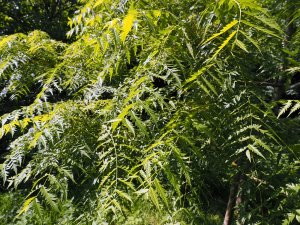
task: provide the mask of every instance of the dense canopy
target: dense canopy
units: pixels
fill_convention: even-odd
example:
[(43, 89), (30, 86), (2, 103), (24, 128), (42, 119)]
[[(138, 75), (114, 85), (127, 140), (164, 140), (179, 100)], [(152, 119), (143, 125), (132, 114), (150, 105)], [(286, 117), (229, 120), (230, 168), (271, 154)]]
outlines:
[(79, 1), (45, 0), (29, 0), (10, 1), (0, 0), (0, 30), (0, 127), (0, 220), (4, 224), (175, 224), (280, 224), (284, 225), (300, 223), (300, 145), (299, 141), (300, 79), (300, 2), (284, 0), (167, 0), (83, 0)]

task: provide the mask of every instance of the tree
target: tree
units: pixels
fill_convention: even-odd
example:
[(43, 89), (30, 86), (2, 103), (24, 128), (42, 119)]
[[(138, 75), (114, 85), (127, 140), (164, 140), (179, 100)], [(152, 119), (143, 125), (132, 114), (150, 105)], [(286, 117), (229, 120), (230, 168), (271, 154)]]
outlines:
[[(209, 1), (130, 1), (89, 0), (69, 22), (70, 30), (67, 35), (77, 37), (73, 43), (67, 44), (52, 40), (43, 32), (35, 31), (27, 35), (17, 34), (1, 37), (0, 46), (2, 99), (16, 99), (20, 102), (31, 99), (4, 112), (1, 117), (2, 125), (0, 137), (7, 138), (7, 150), (2, 156), (0, 170), (4, 185), (12, 191), (5, 198), (25, 198), (15, 220), (33, 224), (100, 224), (105, 222), (113, 224), (127, 223), (132, 224), (150, 223), (220, 224), (225, 211), (224, 224), (279, 224), (291, 224), (299, 219), (297, 195), (299, 191), (298, 164), (299, 157), (297, 131), (293, 124), (299, 125), (299, 118), (277, 119), (291, 105), (286, 105), (276, 114), (274, 109), (277, 99), (273, 98), (282, 73), (298, 70), (288, 64), (284, 67), (280, 66), (287, 50), (281, 51), (285, 35), (282, 25), (293, 21), (296, 30), (291, 36), (289, 46), (296, 46), (299, 22), (297, 12), (292, 19), (278, 16), (274, 6), (267, 10), (268, 1), (230, 0), (216, 3)], [(294, 63), (298, 64), (299, 52), (297, 48), (290, 56)], [(282, 4), (282, 10), (289, 6)]]
[(19, 33), (27, 33), (34, 30), (41, 30), (46, 32), (54, 39), (59, 40), (66, 41), (66, 33), (68, 30), (67, 22), (69, 16), (70, 18), (80, 5), (77, 0), (68, 1), (62, 0), (1, 0), (0, 3), (1, 12), (0, 13), (0, 35)]

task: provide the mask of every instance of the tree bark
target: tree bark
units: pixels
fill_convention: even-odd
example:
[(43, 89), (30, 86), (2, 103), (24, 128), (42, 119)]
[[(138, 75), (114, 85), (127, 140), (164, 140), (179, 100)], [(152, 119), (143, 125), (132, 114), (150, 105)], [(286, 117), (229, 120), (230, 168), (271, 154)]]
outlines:
[(229, 199), (228, 200), (225, 214), (224, 218), (223, 225), (230, 225), (232, 220), (234, 211), (234, 206), (235, 208), (236, 204), (240, 204), (240, 200), (242, 199), (237, 199), (238, 192), (241, 187), (242, 174), (243, 173), (239, 172), (233, 177), (232, 183), (230, 187)]
[[(284, 49), (285, 48), (287, 49), (289, 48), (289, 44), (291, 40), (297, 29), (294, 22), (293, 21), (293, 17), (295, 10), (296, 10), (295, 5), (292, 5), (289, 11), (290, 11), (289, 17), (287, 20), (287, 26), (285, 32), (285, 38), (282, 44)], [(273, 101), (277, 101), (283, 98), (284, 95), (286, 90), (285, 89), (285, 85), (287, 78), (284, 76), (280, 76), (276, 81), (276, 86), (274, 89), (273, 97)], [(289, 63), (286, 56), (283, 60), (282, 71), (279, 72), (284, 73), (288, 67)], [(277, 114), (279, 110), (279, 107), (278, 107), (274, 110), (276, 111), (275, 113)]]

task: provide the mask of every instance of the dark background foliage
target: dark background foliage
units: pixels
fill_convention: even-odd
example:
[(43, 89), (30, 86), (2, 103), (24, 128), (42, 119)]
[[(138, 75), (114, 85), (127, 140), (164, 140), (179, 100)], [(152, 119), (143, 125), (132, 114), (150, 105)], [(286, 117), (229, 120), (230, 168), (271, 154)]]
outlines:
[(72, 17), (75, 11), (79, 9), (80, 3), (76, 0), (0, 0), (0, 35), (5, 35), (17, 33), (28, 33), (34, 30), (40, 30), (44, 31), (49, 34), (52, 39), (63, 41), (68, 41), (66, 37), (66, 33), (69, 28), (67, 24), (68, 18)]

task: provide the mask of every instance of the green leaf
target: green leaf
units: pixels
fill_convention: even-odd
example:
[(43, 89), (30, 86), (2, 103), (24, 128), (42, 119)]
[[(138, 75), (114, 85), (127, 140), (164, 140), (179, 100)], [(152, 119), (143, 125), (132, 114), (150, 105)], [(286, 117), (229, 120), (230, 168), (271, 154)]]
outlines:
[(141, 189), (135, 192), (135, 193), (139, 195), (144, 194), (149, 192), (149, 189)]
[(250, 12), (248, 11), (246, 12), (244, 12), (244, 13), (253, 17), (257, 19), (263, 23), (271, 28), (272, 28), (276, 30), (282, 34), (285, 32), (281, 29), (281, 27), (276, 22), (273, 18), (269, 18), (265, 17), (263, 14), (258, 15)]
[(294, 101), (295, 104), (290, 111), (289, 115), (287, 116), (289, 116), (293, 113), (297, 112), (300, 108), (300, 101)]
[(246, 150), (246, 155), (249, 161), (251, 162), (251, 155), (249, 150)]
[(255, 28), (255, 29), (263, 32), (272, 36), (276, 37), (280, 39), (284, 39), (283, 38), (279, 36), (272, 31), (263, 27), (258, 26), (258, 25), (250, 23), (250, 22), (243, 20), (241, 20), (242, 23), (251, 27)]
[(132, 124), (129, 120), (125, 118), (124, 120), (123, 118), (123, 123), (134, 136), (135, 136), (135, 132), (134, 128)]
[(259, 156), (265, 159), (265, 158), (259, 150), (253, 145), (250, 144), (247, 146), (249, 150), (253, 152)]
[(282, 115), (287, 112), (287, 111), (292, 105), (293, 101), (292, 100), (288, 100), (284, 105), (279, 111), (279, 113), (277, 117), (278, 118)]
[(133, 191), (136, 192), (134, 185), (132, 182), (121, 179), (117, 179), (128, 187)]
[(204, 82), (215, 95), (218, 96), (218, 94), (215, 88), (211, 83), (212, 82), (207, 81), (209, 80), (204, 77), (202, 77), (202, 79)]
[(265, 143), (261, 140), (252, 135), (250, 138), (258, 145), (262, 147), (266, 150), (270, 152), (272, 155), (273, 153), (270, 147)]
[(237, 39), (236, 38), (235, 43), (236, 45), (244, 51), (248, 53), (250, 52), (248, 51), (245, 44), (241, 41)]
[(149, 193), (150, 198), (158, 210), (160, 210), (159, 201), (157, 195), (155, 191), (151, 186), (148, 193)]
[(159, 195), (163, 201), (166, 207), (169, 208), (169, 206), (167, 198), (165, 189), (162, 187), (158, 179), (156, 177), (154, 180), (154, 184), (157, 191)]
[(125, 193), (120, 190), (118, 190), (116, 189), (115, 191), (120, 197), (129, 201), (132, 203), (133, 203), (132, 199), (131, 198), (128, 194)]
[(76, 183), (74, 179), (74, 177), (72, 173), (73, 172), (64, 168), (60, 167), (61, 168), (58, 168), (59, 173), (60, 172), (67, 177), (74, 183)]
[(43, 196), (48, 204), (50, 205), (52, 209), (53, 209), (57, 212), (59, 212), (58, 205), (54, 202), (57, 200), (56, 196), (49, 192), (48, 189), (47, 189), (43, 186), (41, 186), (40, 191)]
[(251, 43), (261, 52), (259, 45), (257, 42), (258, 41), (256, 41), (251, 37), (244, 32), (242, 31), (238, 31), (246, 37), (246, 40), (247, 38), (250, 43)]
[(135, 125), (139, 128), (142, 133), (141, 134), (147, 137), (149, 136), (148, 131), (147, 133), (147, 129), (143, 121), (141, 121), (141, 120), (138, 116), (137, 117), (133, 111), (130, 111), (129, 114), (132, 119), (133, 120), (135, 121)]
[(32, 204), (34, 211), (38, 218), (40, 223), (42, 224), (43, 218), (44, 220), (43, 215), (43, 209), (41, 205), (38, 201), (36, 197), (32, 203)]

